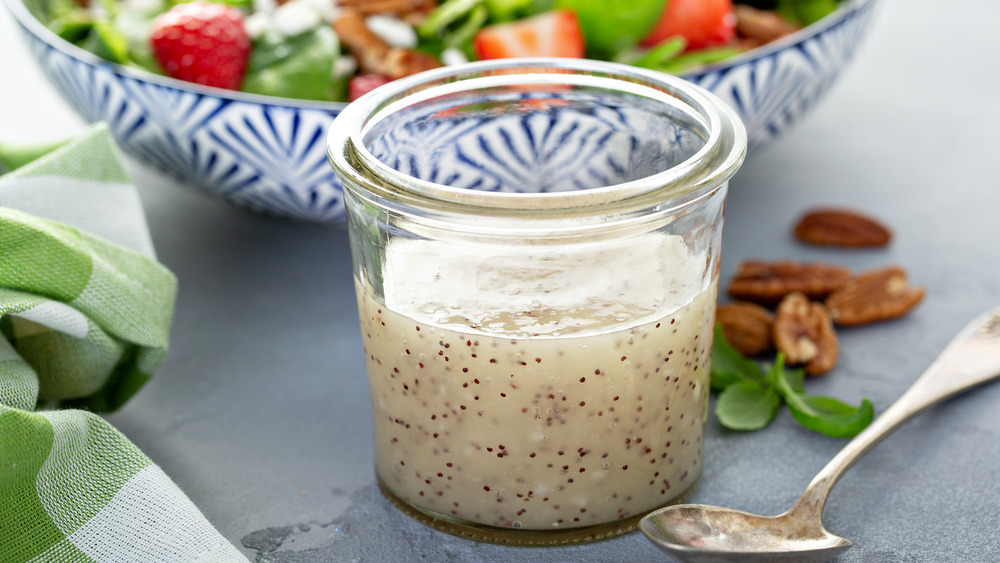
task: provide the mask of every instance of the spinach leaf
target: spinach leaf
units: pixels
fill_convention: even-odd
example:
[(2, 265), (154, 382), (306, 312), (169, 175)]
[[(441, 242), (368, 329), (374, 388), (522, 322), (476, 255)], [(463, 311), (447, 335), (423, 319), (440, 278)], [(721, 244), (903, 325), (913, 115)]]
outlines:
[(127, 39), (110, 22), (102, 21), (94, 22), (90, 31), (82, 42), (81, 47), (110, 62), (120, 64), (126, 64), (130, 61)]
[(779, 12), (786, 20), (803, 25), (810, 25), (836, 10), (838, 4), (838, 0), (778, 0), (777, 6)]
[(339, 45), (336, 36), (329, 26), (321, 26), (292, 38), (287, 38), (275, 32), (266, 33), (254, 43), (247, 70), (242, 86), (243, 91), (259, 94), (304, 99), (329, 100), (334, 99), (333, 63), (339, 52)]
[(650, 32), (657, 22), (665, 5), (664, 0), (617, 0), (612, 3), (601, 0), (556, 0), (555, 9), (569, 9), (575, 13), (583, 32), (588, 56), (601, 59), (608, 59), (625, 50), (633, 47)]

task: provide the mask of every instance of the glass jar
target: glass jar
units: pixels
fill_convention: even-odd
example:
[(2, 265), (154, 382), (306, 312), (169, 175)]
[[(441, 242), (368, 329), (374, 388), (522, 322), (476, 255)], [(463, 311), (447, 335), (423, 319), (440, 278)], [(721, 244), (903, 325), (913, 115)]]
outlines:
[(608, 538), (634, 529), (641, 515), (688, 497), (700, 476), (711, 345), (726, 189), (746, 154), (746, 132), (734, 112), (708, 92), (678, 78), (623, 65), (571, 59), (512, 59), (448, 67), (393, 82), (350, 104), (336, 120), (328, 136), (330, 161), (344, 186), (360, 319), (372, 403), (377, 484), (404, 512), (436, 528), (479, 540), (526, 545), (564, 544)]

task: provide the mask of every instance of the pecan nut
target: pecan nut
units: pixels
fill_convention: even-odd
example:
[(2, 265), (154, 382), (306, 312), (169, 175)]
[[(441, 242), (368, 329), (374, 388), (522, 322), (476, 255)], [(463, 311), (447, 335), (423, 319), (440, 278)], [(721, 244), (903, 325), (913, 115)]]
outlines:
[(800, 27), (789, 22), (776, 11), (758, 9), (745, 4), (733, 4), (733, 11), (736, 21), (736, 30), (741, 38), (759, 41), (760, 45), (796, 32)]
[(441, 66), (440, 62), (430, 55), (415, 50), (392, 46), (368, 28), (363, 12), (353, 8), (343, 8), (332, 25), (341, 42), (357, 60), (359, 68), (364, 72), (382, 75), (392, 80)]
[(355, 9), (361, 13), (366, 15), (373, 14), (392, 14), (401, 16), (417, 12), (426, 12), (432, 10), (436, 5), (436, 1), (432, 0), (340, 0), (337, 4), (342, 7)]
[(868, 271), (851, 280), (842, 288), (832, 293), (825, 302), (834, 322), (843, 326), (852, 326), (890, 319), (903, 315), (915, 307), (922, 299), (925, 293), (923, 289), (909, 285), (905, 271), (896, 265), (884, 268)]
[(836, 364), (839, 352), (839, 344), (828, 313), (823, 304), (809, 300), (803, 293), (794, 292), (785, 297), (778, 306), (773, 327), (774, 342), (779, 352), (783, 353), (789, 364), (803, 364), (807, 375), (818, 376), (831, 370)]
[(875, 219), (852, 211), (840, 209), (816, 209), (804, 215), (794, 227), (794, 236), (802, 242), (817, 245), (847, 247), (875, 247), (887, 245), (891, 238), (891, 231)]
[(749, 356), (757, 355), (772, 348), (772, 336), (773, 314), (762, 306), (752, 303), (739, 301), (717, 306), (715, 322), (722, 327), (723, 333), (727, 342), (743, 354)]
[(822, 299), (837, 289), (841, 288), (851, 277), (850, 270), (843, 267), (820, 263), (801, 263), (789, 261), (776, 262), (748, 261), (740, 265), (728, 289), (729, 295), (736, 299), (765, 304), (777, 303), (789, 293), (800, 292), (812, 299)]

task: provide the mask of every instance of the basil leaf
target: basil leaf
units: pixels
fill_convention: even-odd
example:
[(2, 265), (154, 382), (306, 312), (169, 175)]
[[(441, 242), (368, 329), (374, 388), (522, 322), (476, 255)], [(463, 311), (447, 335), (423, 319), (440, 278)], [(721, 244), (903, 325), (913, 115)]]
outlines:
[(753, 361), (745, 357), (727, 342), (721, 326), (716, 324), (714, 335), (710, 376), (711, 390), (720, 391), (736, 383), (743, 382), (763, 382), (764, 379), (759, 366)]
[(784, 370), (784, 357), (779, 352), (775, 364), (768, 373), (769, 380), (775, 384), (777, 391), (783, 398), (794, 418), (805, 428), (833, 437), (852, 437), (866, 427), (873, 419), (874, 411), (872, 403), (866, 398), (858, 407), (850, 406), (834, 398), (803, 393), (803, 374), (801, 370)]
[(794, 400), (785, 399), (792, 415), (801, 425), (811, 430), (836, 438), (853, 437), (870, 424), (874, 416), (874, 409), (870, 400), (864, 398), (858, 407), (853, 407), (833, 398), (823, 396), (802, 394), (794, 396)]
[(790, 388), (797, 393), (804, 393), (804, 385), (805, 373), (804, 369), (784, 369), (783, 371)]
[(785, 367), (785, 358), (782, 352), (778, 352), (776, 356), (776, 360), (774, 364), (767, 364), (765, 371), (765, 379), (778, 388), (779, 392), (783, 391), (799, 393), (804, 393), (804, 387), (805, 373), (804, 369), (790, 369)]
[(756, 430), (767, 426), (774, 418), (781, 405), (781, 398), (772, 386), (750, 381), (742, 381), (729, 386), (718, 396), (715, 409), (716, 415), (722, 425), (732, 430)]
[(241, 90), (252, 93), (302, 99), (325, 100), (332, 99), (333, 84), (332, 80), (333, 64), (340, 51), (335, 34), (330, 27), (324, 25), (288, 39), (275, 32), (267, 33), (255, 42)]

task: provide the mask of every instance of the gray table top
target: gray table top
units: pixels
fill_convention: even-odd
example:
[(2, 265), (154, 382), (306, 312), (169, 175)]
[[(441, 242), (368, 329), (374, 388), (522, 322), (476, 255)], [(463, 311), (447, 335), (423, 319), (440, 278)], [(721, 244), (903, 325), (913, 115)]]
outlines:
[[(529, 557), (554, 561), (627, 561), (659, 558), (659, 553), (639, 533), (591, 545), (557, 548), (512, 548), (477, 543), (435, 532), (402, 516), (377, 491), (373, 476), (370, 412), (345, 233), (259, 216), (210, 198), (130, 159), (160, 259), (178, 276), (180, 285), (170, 353), (160, 372), (128, 405), (108, 418), (171, 476), (223, 535), (255, 561), (515, 561)], [(905, 319), (841, 332), (841, 360), (835, 371), (810, 383), (810, 390), (855, 403), (868, 396), (880, 411), (897, 399), (959, 329), (979, 313), (1000, 303), (999, 192), (995, 172), (1000, 147), (999, 50), (993, 39), (1000, 3), (978, 0), (950, 3), (919, 0), (881, 4), (871, 35), (830, 95), (786, 135), (750, 159), (732, 182), (724, 238), (722, 281), (729, 279), (737, 263), (745, 258), (825, 260), (858, 270), (894, 263), (906, 267), (915, 283), (928, 289), (925, 301)], [(998, 561), (1000, 551), (1000, 385), (990, 385), (936, 407), (909, 423), (857, 464), (832, 493), (824, 518), (827, 528), (856, 542), (839, 561)], [(703, 478), (691, 502), (725, 505), (761, 513), (778, 513), (791, 505), (814, 475), (846, 442), (805, 431), (784, 411), (769, 428), (753, 433), (727, 432), (709, 417)], [(4, 72), (0, 84), (0, 138), (37, 141), (64, 136), (84, 126), (33, 66), (8, 14), (0, 9), (0, 44)], [(791, 240), (789, 226), (804, 208), (825, 203), (854, 207), (883, 218), (897, 235), (887, 249), (849, 252), (808, 248)]]

